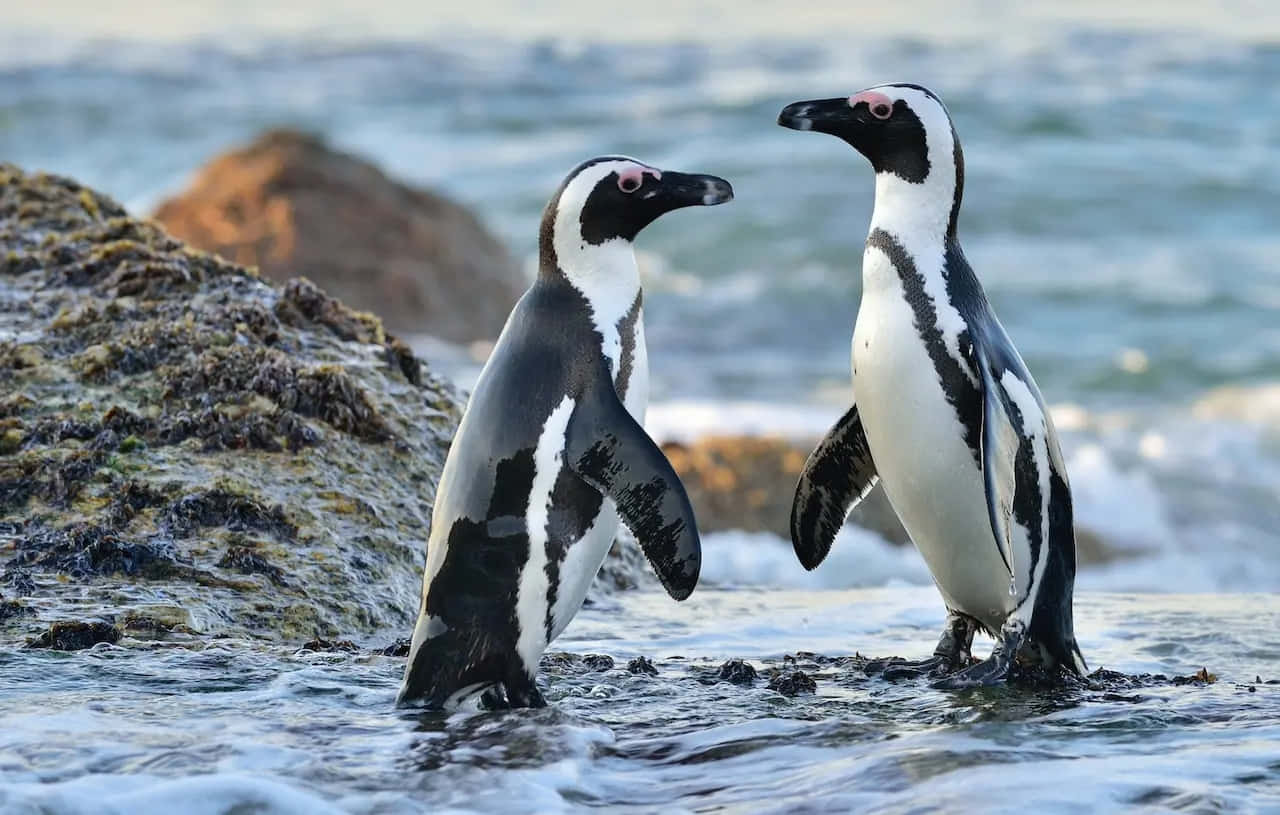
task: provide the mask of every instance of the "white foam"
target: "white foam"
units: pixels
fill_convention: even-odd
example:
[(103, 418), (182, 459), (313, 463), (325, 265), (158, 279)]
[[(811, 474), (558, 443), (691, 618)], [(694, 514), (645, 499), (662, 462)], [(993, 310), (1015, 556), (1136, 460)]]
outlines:
[(1228, 386), (1215, 389), (1202, 396), (1193, 406), (1193, 415), (1198, 419), (1206, 420), (1229, 421), (1280, 428), (1280, 383), (1265, 383), (1252, 386)]
[(45, 813), (52, 815), (163, 815), (180, 812), (186, 815), (226, 815), (239, 812), (260, 812), (278, 815), (339, 815), (345, 811), (332, 805), (326, 798), (280, 782), (242, 774), (216, 773), (180, 779), (162, 779), (150, 776), (93, 774), (58, 783), (19, 783), (0, 786), (0, 811), (8, 813)]
[(1072, 488), (1076, 526), (1100, 533), (1110, 545), (1133, 549), (1158, 547), (1174, 536), (1163, 498), (1149, 475), (1137, 469), (1122, 471), (1099, 443), (1086, 443), (1078, 446), (1067, 456), (1067, 468)]

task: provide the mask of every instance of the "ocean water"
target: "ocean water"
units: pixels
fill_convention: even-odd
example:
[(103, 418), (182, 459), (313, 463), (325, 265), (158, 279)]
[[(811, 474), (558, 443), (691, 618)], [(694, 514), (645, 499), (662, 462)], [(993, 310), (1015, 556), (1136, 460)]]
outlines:
[[(581, 613), (553, 650), (609, 655), (615, 667), (600, 670), (554, 656), (543, 661), (550, 707), (535, 712), (426, 714), (391, 709), (404, 659), (366, 654), (318, 653), (224, 641), (197, 652), (180, 647), (126, 648), (102, 645), (77, 654), (0, 652), (0, 687), (6, 687), (0, 745), (0, 812), (73, 814), (224, 813), (553, 813), (574, 811), (772, 813), (850, 811), (884, 812), (1272, 812), (1280, 808), (1280, 604), (1274, 596), (1083, 595), (1078, 605), (1080, 643), (1096, 667), (1167, 675), (1144, 683), (1051, 691), (1005, 688), (954, 694), (865, 676), (858, 668), (800, 653), (797, 665), (815, 678), (815, 692), (789, 697), (769, 689), (765, 671), (800, 650), (823, 655), (927, 653), (942, 620), (931, 589), (822, 590), (698, 590), (683, 607), (658, 592), (636, 591)], [(763, 674), (746, 686), (718, 680), (720, 666), (730, 657), (746, 660)], [(1168, 680), (1207, 668), (1219, 677), (1214, 684), (1175, 685)], [(631, 674), (628, 659), (651, 658), (658, 675)]]
[[(822, 667), (816, 695), (795, 698), (698, 680), (730, 656), (772, 666), (787, 653), (924, 655), (941, 625), (940, 606), (916, 554), (848, 528), (823, 569), (804, 574), (781, 539), (727, 531), (706, 535), (706, 585), (683, 607), (644, 591), (583, 613), (555, 648), (654, 658), (660, 678), (548, 667), (550, 711), (431, 719), (389, 711), (401, 662), (376, 655), (317, 654), (228, 642), (197, 652), (155, 645), (62, 655), (0, 647), (0, 812), (272, 812), (561, 811), (587, 807), (649, 811), (973, 810), (1016, 811), (1030, 798), (1044, 811), (1280, 811), (1280, 708), (1272, 685), (1280, 647), (1280, 243), (1280, 12), (1261, 0), (1110, 3), (920, 2), (865, 9), (823, 0), (802, 13), (756, 2), (655, 2), (617, 15), (598, 3), (556, 0), (533, 11), (513, 0), (425, 5), (388, 0), (364, 4), (103, 4), (67, 0), (0, 6), (0, 159), (75, 176), (144, 213), (181, 188), (208, 157), (273, 125), (297, 125), (471, 205), (528, 265), (542, 205), (568, 168), (590, 155), (622, 151), (662, 167), (725, 175), (738, 193), (731, 205), (668, 215), (640, 237), (654, 400), (647, 426), (660, 439), (732, 432), (811, 438), (837, 418), (851, 399), (848, 356), (873, 186), (869, 166), (837, 140), (777, 128), (776, 111), (793, 100), (840, 95), (886, 80), (925, 83), (948, 102), (967, 156), (961, 240), (997, 311), (1055, 410), (1082, 528), (1102, 540), (1113, 559), (1081, 570), (1076, 608), (1089, 661), (1127, 672), (1218, 673), (1218, 684), (1082, 691), (1055, 696), (1013, 690), (955, 697)], [(472, 351), (430, 341), (426, 325), (415, 344), (466, 385), (479, 369)]]

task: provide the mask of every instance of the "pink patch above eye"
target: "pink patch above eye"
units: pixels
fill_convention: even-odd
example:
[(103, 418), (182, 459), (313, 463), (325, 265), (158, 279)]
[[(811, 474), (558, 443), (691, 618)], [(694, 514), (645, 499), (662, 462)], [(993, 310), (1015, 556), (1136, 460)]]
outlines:
[(892, 113), (894, 103), (892, 99), (885, 94), (879, 92), (866, 90), (849, 97), (848, 103), (852, 108), (862, 102), (866, 103), (873, 116), (880, 119), (887, 119)]
[(619, 173), (617, 184), (624, 192), (633, 192), (643, 184), (643, 176), (647, 174), (653, 176), (655, 180), (661, 180), (661, 172), (653, 168), (637, 166), (633, 166)]

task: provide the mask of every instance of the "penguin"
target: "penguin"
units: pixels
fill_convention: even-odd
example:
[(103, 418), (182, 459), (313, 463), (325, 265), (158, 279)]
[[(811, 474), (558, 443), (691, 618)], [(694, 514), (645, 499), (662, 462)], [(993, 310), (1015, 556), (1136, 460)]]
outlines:
[[(875, 172), (875, 203), (863, 259), (863, 293), (853, 332), (852, 367), (855, 403), (810, 454), (796, 487), (790, 526), (795, 551), (805, 569), (815, 569), (825, 557), (849, 510), (878, 482), (928, 566), (948, 611), (946, 627), (932, 658), (916, 662), (893, 660), (879, 664), (899, 676), (944, 676), (934, 685), (950, 689), (997, 684), (1005, 680), (1017, 660), (1082, 675), (1088, 670), (1074, 635), (1072, 599), (1076, 562), (1071, 490), (1053, 423), (1035, 381), (996, 316), (962, 250), (956, 231), (964, 183), (963, 153), (949, 113), (936, 94), (916, 84), (889, 84), (866, 89), (849, 97), (793, 103), (782, 110), (777, 123), (790, 129), (826, 133), (844, 140), (869, 160)], [(969, 652), (975, 632), (981, 630), (997, 638), (990, 657), (975, 664)]]
[(542, 652), (575, 616), (611, 546), (621, 518), (632, 531), (669, 595), (680, 601), (696, 586), (701, 562), (700, 540), (689, 498), (667, 459), (642, 426), (648, 398), (648, 368), (642, 317), (642, 296), (633, 243), (639, 231), (664, 213), (683, 207), (716, 205), (732, 200), (732, 186), (720, 177), (663, 171), (622, 155), (590, 159), (573, 169), (546, 206), (539, 231), (539, 267), (536, 280), (514, 307), (474, 389), (445, 461), (434, 504), (419, 611), (397, 704), (449, 709), (480, 693), (485, 707), (540, 707), (546, 704), (534, 681)]

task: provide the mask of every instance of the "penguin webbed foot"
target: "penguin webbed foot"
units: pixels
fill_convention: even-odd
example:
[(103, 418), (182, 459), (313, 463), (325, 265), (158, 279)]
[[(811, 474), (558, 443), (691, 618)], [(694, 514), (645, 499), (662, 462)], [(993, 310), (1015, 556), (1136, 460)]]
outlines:
[(935, 655), (929, 658), (921, 660), (907, 660), (900, 657), (891, 657), (869, 660), (862, 670), (868, 675), (879, 675), (890, 681), (918, 678), (924, 676), (938, 676), (949, 672), (953, 667), (950, 659), (939, 655)]
[(932, 688), (943, 690), (957, 690), (981, 687), (989, 687), (1004, 683), (1009, 677), (1015, 665), (1016, 656), (1025, 640), (1025, 626), (1020, 620), (1009, 620), (1002, 628), (995, 647), (987, 659), (951, 674), (933, 683)]
[(1008, 678), (1013, 661), (1002, 653), (994, 653), (988, 659), (949, 675), (932, 683), (933, 688), (943, 690), (956, 690), (980, 687), (989, 687), (1004, 683)]
[(509, 710), (512, 706), (503, 690), (502, 685), (494, 685), (484, 691), (481, 695), (478, 702), (480, 710), (491, 711)]
[(973, 661), (970, 651), (972, 640), (979, 623), (972, 618), (955, 611), (949, 611), (946, 627), (931, 657), (923, 660), (909, 661), (898, 657), (870, 660), (863, 669), (867, 675), (881, 674), (886, 680), (916, 679), (923, 676), (936, 677), (952, 673), (971, 666)]
[(511, 708), (541, 708), (547, 706), (547, 702), (539, 690), (533, 677), (529, 676), (522, 671), (517, 671), (502, 683)]

